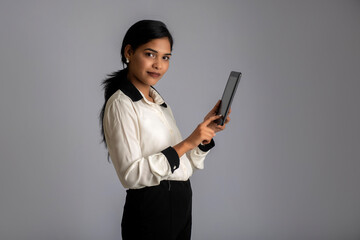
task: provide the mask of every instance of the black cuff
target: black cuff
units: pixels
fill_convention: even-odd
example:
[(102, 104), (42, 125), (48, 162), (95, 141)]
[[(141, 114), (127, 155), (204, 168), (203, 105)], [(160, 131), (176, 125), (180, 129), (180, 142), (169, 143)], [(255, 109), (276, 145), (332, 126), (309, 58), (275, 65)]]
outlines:
[(200, 150), (204, 151), (202, 152), (206, 152), (208, 151), (215, 146), (215, 143), (213, 139), (210, 140), (212, 141), (208, 144), (204, 145), (201, 144), (198, 146)]
[(170, 146), (162, 151), (162, 152), (166, 157), (170, 165), (172, 173), (178, 168), (179, 168), (180, 160), (178, 155), (176, 151), (173, 147)]

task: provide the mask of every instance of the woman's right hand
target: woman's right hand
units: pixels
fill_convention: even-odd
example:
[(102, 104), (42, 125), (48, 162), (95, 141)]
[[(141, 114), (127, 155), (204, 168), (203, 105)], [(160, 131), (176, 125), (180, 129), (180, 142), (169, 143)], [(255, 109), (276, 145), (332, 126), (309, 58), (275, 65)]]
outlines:
[(193, 132), (186, 140), (186, 142), (190, 145), (192, 149), (196, 147), (201, 143), (205, 143), (206, 144), (210, 143), (211, 139), (216, 135), (215, 131), (209, 127), (207, 126), (210, 124), (221, 117), (221, 115), (217, 115), (210, 117), (202, 122), (197, 127)]

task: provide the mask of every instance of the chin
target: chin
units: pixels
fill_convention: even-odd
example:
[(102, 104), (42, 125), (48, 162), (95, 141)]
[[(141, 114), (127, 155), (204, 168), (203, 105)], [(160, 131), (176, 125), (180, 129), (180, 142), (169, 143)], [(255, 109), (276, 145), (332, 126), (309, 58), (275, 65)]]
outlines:
[(154, 86), (160, 79), (161, 78), (158, 79), (150, 78), (148, 79), (147, 79), (143, 82), (147, 82), (145, 83), (151, 86)]
[(155, 86), (156, 85), (158, 81), (155, 81), (151, 82), (150, 86)]

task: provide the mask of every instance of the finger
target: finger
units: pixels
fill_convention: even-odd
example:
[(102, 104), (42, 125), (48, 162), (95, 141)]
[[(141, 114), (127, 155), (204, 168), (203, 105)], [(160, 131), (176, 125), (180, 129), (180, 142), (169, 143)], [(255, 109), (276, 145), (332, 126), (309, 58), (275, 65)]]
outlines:
[(205, 145), (210, 143), (210, 141), (206, 140), (205, 139), (202, 143)]
[(228, 112), (229, 115), (231, 112), (231, 106)]
[(215, 105), (214, 108), (220, 107), (219, 106), (221, 102), (220, 98)]
[(215, 132), (214, 134), (209, 134), (205, 136), (204, 136), (203, 140), (205, 140), (209, 142), (212, 141), (210, 140), (216, 136)]
[(205, 144), (205, 145), (210, 143), (213, 138), (214, 137), (210, 137), (205, 139), (201, 142), (204, 144)]
[(211, 112), (216, 113), (220, 105), (221, 101), (222, 100), (218, 100), (217, 102), (211, 111)]
[(206, 125), (206, 126), (217, 119), (221, 118), (223, 116), (219, 115), (214, 115), (216, 116), (212, 116), (207, 119), (202, 123)]
[(225, 122), (226, 125), (229, 121), (230, 123), (230, 117), (227, 117), (226, 121)]
[(216, 134), (217, 133), (220, 132), (224, 130), (223, 128), (217, 128), (214, 130)]
[(210, 139), (216, 136), (216, 131), (212, 129), (205, 126), (202, 130), (201, 133), (201, 138), (204, 140)]
[(213, 135), (215, 134), (215, 130), (210, 127), (209, 127), (205, 125), (204, 125), (202, 129), (201, 127), (201, 134), (204, 136), (208, 136)]
[(226, 126), (225, 127), (225, 123), (224, 125), (218, 125), (216, 128), (219, 130), (224, 130)]

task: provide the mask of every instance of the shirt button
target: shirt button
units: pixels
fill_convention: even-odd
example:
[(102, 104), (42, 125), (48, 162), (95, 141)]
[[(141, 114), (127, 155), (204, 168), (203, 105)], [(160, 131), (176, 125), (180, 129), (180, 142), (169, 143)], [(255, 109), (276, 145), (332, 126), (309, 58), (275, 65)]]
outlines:
[(173, 168), (175, 171), (176, 167), (176, 166), (174, 166)]

